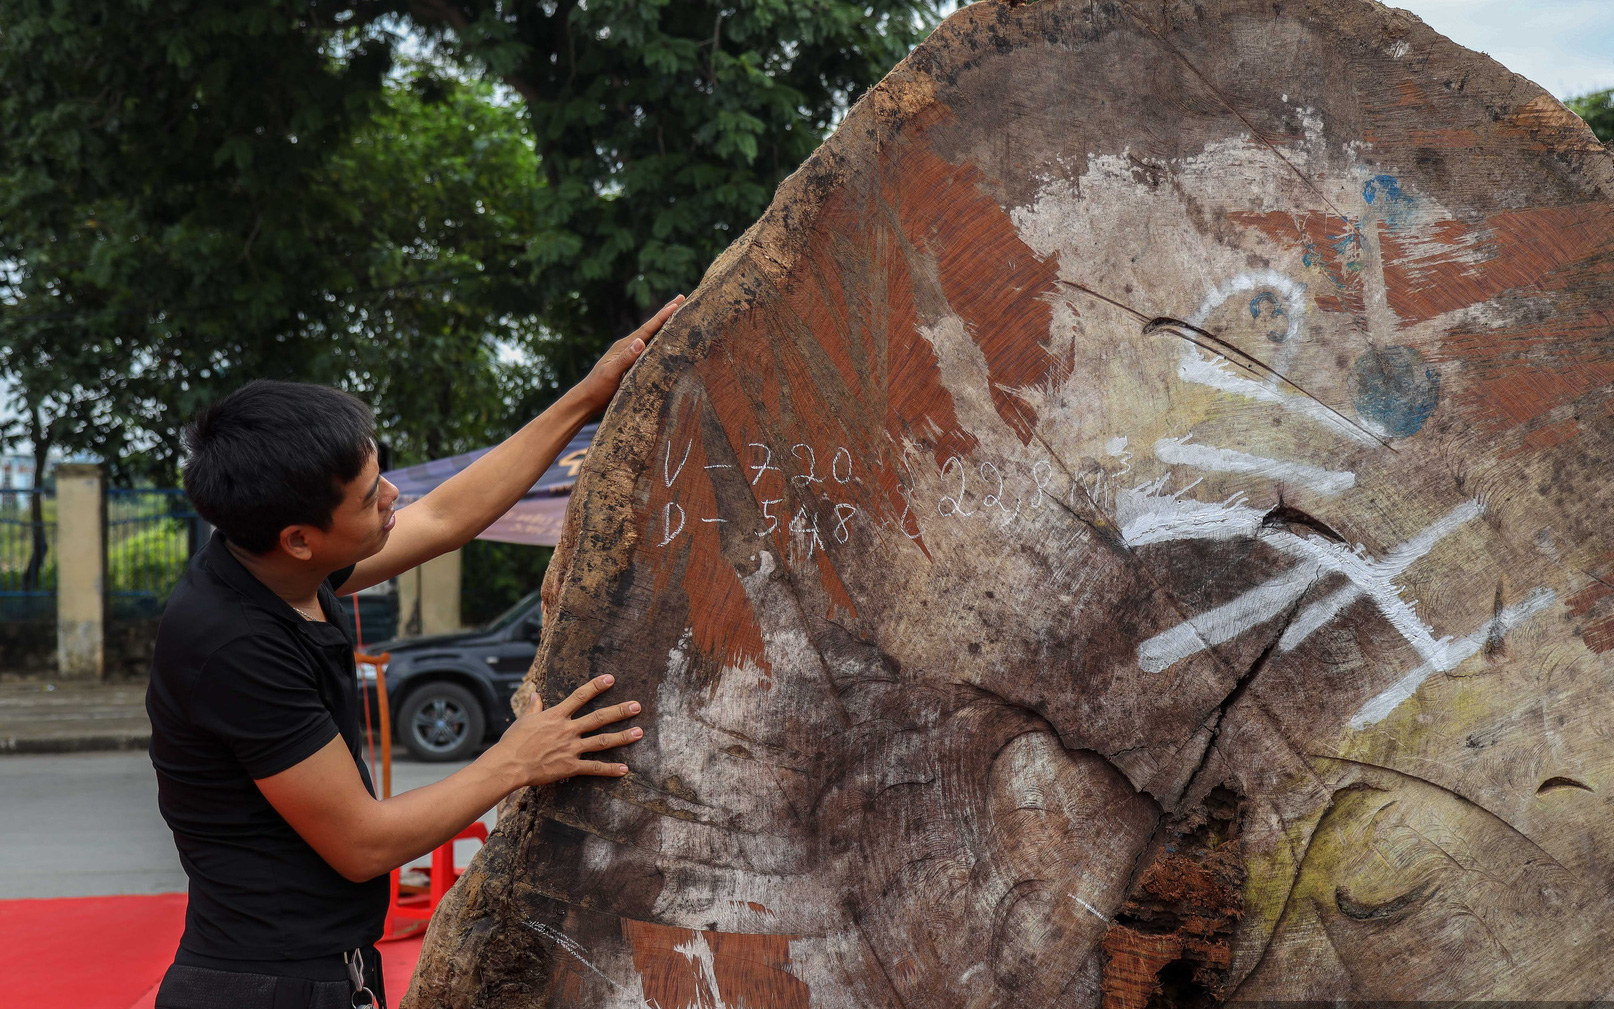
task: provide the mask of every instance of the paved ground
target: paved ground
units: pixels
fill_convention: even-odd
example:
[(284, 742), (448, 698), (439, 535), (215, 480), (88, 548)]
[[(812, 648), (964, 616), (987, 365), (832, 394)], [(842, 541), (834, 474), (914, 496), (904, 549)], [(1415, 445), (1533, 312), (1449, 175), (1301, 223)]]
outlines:
[[(186, 881), (178, 863), (171, 836), (157, 811), (154, 773), (144, 751), (0, 756), (0, 899), (159, 893), (185, 890)], [(398, 758), (393, 765), (395, 793), (443, 778), (466, 764), (426, 764)], [(461, 842), (458, 861), (464, 862), (475, 849), (476, 842)], [(493, 813), (483, 818), (491, 827)]]
[(142, 681), (79, 683), (67, 682), (0, 682), (0, 753), (57, 753), (118, 750), (145, 750), (151, 730), (144, 706), (146, 684)]

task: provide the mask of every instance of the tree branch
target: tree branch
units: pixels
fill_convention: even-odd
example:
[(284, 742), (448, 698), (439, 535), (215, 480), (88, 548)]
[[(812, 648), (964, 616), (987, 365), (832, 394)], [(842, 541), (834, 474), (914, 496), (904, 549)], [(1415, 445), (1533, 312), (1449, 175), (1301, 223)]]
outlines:
[[(471, 20), (462, 9), (447, 0), (414, 0), (410, 5), (410, 13), (418, 19), (440, 22), (446, 24), (463, 37), (471, 25)], [(520, 95), (530, 106), (539, 103), (541, 96), (531, 82), (513, 73), (502, 75), (502, 80)]]

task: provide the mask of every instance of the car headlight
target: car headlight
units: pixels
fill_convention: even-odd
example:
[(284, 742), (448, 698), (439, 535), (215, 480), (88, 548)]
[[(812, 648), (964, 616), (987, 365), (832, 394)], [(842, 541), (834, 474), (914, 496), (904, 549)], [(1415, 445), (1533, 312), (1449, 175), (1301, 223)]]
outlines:
[[(365, 682), (374, 682), (377, 678), (377, 666), (369, 663), (364, 663), (359, 666), (358, 673), (360, 681)], [(390, 663), (382, 663), (379, 668), (380, 673), (384, 675)]]

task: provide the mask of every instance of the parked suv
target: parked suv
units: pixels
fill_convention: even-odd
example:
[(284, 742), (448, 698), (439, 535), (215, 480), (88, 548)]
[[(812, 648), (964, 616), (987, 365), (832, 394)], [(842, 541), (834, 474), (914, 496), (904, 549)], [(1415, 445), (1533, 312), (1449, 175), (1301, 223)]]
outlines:
[[(534, 591), (493, 621), (476, 630), (452, 634), (400, 639), (365, 645), (367, 654), (391, 653), (384, 677), (395, 736), (412, 754), (422, 761), (452, 761), (470, 758), (487, 739), (497, 738), (514, 719), (509, 701), (533, 662), (541, 630), (540, 592)], [(366, 695), (375, 718), (377, 714), (371, 667), (361, 667), (361, 675), (370, 674)]]

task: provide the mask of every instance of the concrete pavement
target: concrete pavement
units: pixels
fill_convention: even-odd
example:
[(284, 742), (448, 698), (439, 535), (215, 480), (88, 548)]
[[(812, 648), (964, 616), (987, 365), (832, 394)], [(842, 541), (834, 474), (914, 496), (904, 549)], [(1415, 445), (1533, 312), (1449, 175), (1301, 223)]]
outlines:
[(145, 680), (116, 681), (0, 682), (0, 755), (16, 753), (70, 753), (118, 750), (145, 750), (150, 740), (150, 725), (144, 708)]
[[(170, 835), (157, 810), (155, 775), (145, 753), (18, 754), (0, 758), (0, 899), (175, 892), (187, 888)], [(467, 764), (424, 764), (395, 758), (393, 776), (394, 793), (437, 781)], [(477, 847), (476, 842), (459, 842), (456, 860), (466, 862)], [(482, 820), (491, 827), (495, 817), (491, 811)]]

